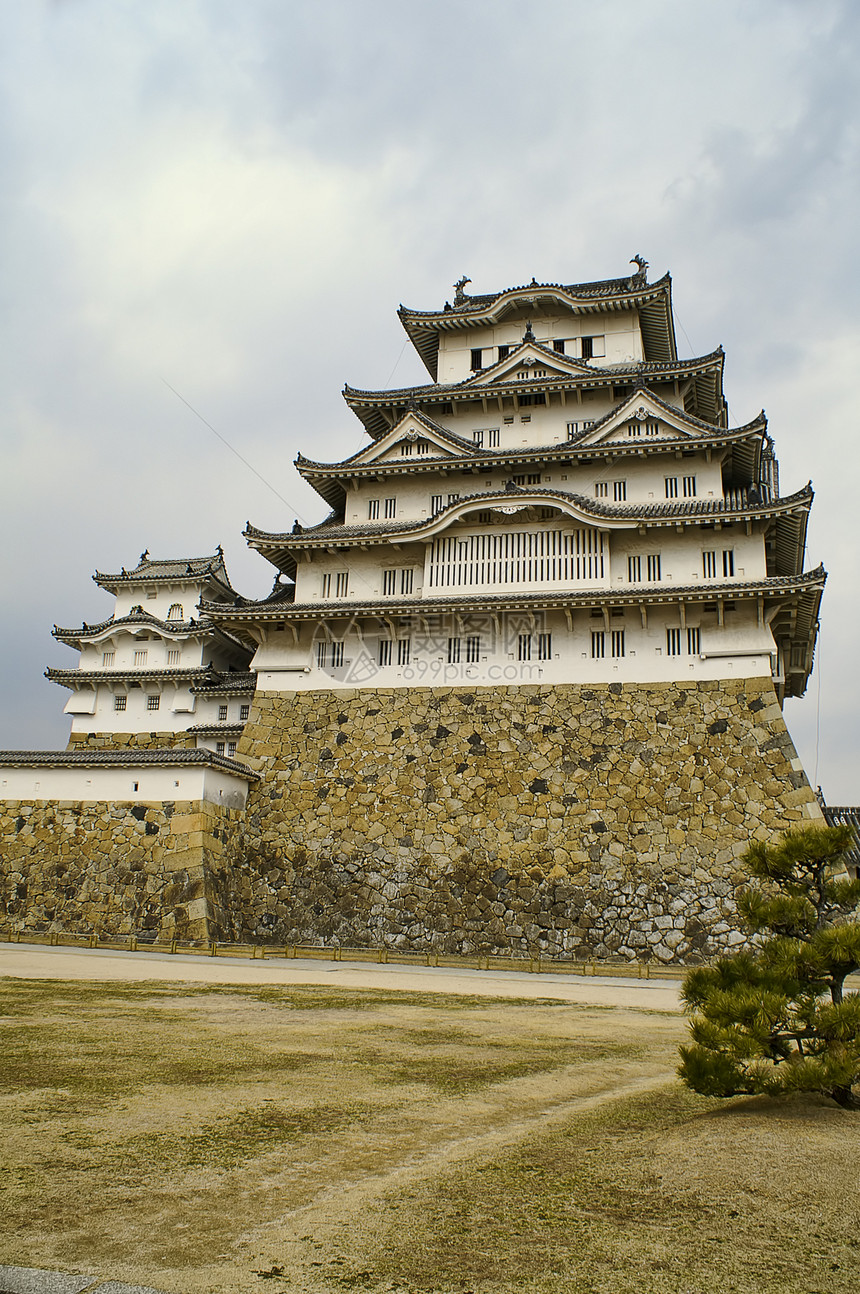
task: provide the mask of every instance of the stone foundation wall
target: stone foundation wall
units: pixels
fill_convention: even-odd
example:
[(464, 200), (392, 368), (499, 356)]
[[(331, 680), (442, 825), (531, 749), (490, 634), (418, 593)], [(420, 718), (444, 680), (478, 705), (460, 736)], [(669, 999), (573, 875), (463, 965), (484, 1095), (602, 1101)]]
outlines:
[(768, 679), (674, 685), (526, 686), (486, 689), (438, 688), (291, 694), (258, 692), (238, 751), (265, 779), (252, 789), (242, 830), (231, 840), (217, 882), (227, 937), (277, 942), (310, 941), (461, 952), (506, 952), (687, 962), (742, 944), (733, 896), (745, 877), (738, 860), (752, 838), (768, 838), (821, 816)]
[(156, 749), (161, 748), (192, 749), (196, 748), (196, 738), (184, 731), (176, 732), (156, 732), (112, 733), (108, 732), (86, 733), (71, 733), (66, 750), (71, 751), (83, 751), (89, 749), (110, 749), (115, 748)]
[(242, 817), (242, 812), (203, 802), (120, 804), (90, 802), (0, 801), (0, 924), (23, 932), (51, 930), (109, 935), (133, 933), (143, 937), (197, 941), (216, 937), (225, 920), (214, 875), (225, 847)]

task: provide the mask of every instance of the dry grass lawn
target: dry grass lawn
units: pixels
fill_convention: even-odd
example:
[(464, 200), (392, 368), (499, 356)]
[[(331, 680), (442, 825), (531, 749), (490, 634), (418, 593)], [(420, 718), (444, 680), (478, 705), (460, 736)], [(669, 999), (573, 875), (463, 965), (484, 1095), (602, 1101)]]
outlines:
[(0, 980), (2, 1169), (0, 1263), (77, 1270), (184, 1294), (331, 1294), (342, 1291), (479, 1294), (853, 1294), (858, 1285), (860, 1118), (821, 1100), (712, 1102), (687, 1092), (675, 1081), (676, 1047), (686, 1028), (678, 1015), (628, 1009), (309, 987), (236, 987)]

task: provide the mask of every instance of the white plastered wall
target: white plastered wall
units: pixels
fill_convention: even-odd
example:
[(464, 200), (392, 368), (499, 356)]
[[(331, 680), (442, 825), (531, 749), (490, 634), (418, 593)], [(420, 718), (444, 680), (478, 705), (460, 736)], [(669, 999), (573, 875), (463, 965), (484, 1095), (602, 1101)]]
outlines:
[(201, 767), (170, 768), (144, 765), (138, 768), (126, 766), (120, 768), (46, 767), (0, 767), (0, 798), (7, 800), (48, 800), (55, 801), (125, 803), (184, 801), (203, 801), (241, 809), (247, 802), (248, 783), (244, 778), (220, 769)]

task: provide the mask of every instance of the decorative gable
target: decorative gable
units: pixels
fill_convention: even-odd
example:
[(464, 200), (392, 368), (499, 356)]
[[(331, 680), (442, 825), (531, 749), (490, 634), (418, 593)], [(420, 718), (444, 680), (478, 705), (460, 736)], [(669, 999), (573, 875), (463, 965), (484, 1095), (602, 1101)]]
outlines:
[(533, 341), (526, 341), (512, 349), (508, 355), (488, 368), (480, 370), (469, 379), (467, 384), (473, 386), (496, 385), (500, 383), (534, 381), (564, 381), (592, 370), (587, 363), (561, 354)]
[(417, 411), (409, 411), (394, 427), (376, 442), (350, 460), (351, 465), (360, 466), (383, 462), (392, 462), (411, 457), (452, 458), (461, 457), (465, 448), (471, 451), (472, 447)]
[(643, 391), (637, 391), (621, 405), (578, 439), (578, 445), (598, 445), (604, 443), (630, 443), (633, 447), (637, 444), (700, 438), (701, 433), (682, 410), (673, 407)]

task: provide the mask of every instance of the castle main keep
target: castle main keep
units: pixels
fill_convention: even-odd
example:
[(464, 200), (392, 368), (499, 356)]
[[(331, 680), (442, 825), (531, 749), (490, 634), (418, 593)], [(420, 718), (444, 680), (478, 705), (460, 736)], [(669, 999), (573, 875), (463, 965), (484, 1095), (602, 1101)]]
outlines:
[(781, 716), (784, 697), (802, 695), (811, 669), (824, 571), (802, 571), (811, 487), (783, 495), (764, 413), (742, 427), (728, 426), (721, 352), (680, 360), (675, 341), (669, 275), (652, 284), (640, 259), (630, 277), (572, 285), (535, 283), (477, 296), (458, 283), (453, 302), (431, 312), (400, 308), (400, 320), (429, 373), (427, 384), (384, 392), (344, 388), (345, 401), (369, 434), (367, 446), (342, 463), (298, 458), (297, 467), (331, 511), (321, 524), (274, 535), (248, 524), (245, 538), (277, 571), (271, 596), (254, 602), (232, 591), (221, 556), (164, 561), (143, 554), (136, 568), (98, 580), (118, 597), (113, 618), (55, 635), (80, 653), (79, 669), (51, 672), (70, 692), (73, 735), (68, 751), (0, 754), (7, 921), (25, 928), (87, 928), (203, 938), (386, 945), (405, 949), (688, 961), (740, 943), (733, 900), (747, 843), (822, 817)]

